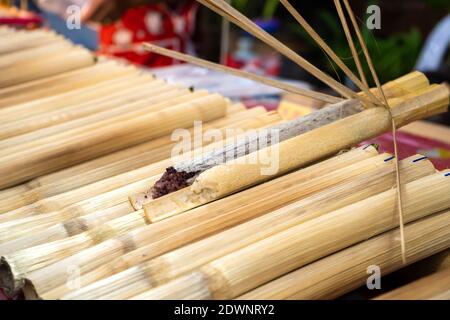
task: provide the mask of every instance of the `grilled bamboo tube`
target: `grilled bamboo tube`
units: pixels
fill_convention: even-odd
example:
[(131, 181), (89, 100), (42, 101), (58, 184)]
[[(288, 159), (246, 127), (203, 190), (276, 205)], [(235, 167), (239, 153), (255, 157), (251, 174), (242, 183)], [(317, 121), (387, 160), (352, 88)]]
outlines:
[[(265, 283), (296, 269), (361, 241), (380, 234), (398, 226), (395, 202), (395, 190), (390, 190), (383, 193), (353, 204), (296, 226), (234, 252), (207, 264), (200, 269), (202, 283), (207, 285), (208, 289), (203, 299), (230, 299), (235, 298)], [(450, 191), (450, 176), (446, 171), (435, 174), (404, 185), (404, 218), (407, 223), (450, 208), (450, 198), (443, 196)], [(190, 296), (191, 292), (186, 292), (186, 297)]]
[[(334, 176), (342, 174), (347, 170), (360, 174), (347, 179), (342, 183), (275, 211), (198, 242), (168, 253), (110, 278), (82, 289), (70, 295), (71, 297), (94, 298), (107, 298), (120, 299), (127, 298), (176, 278), (209, 262), (261, 240), (322, 215), (392, 188), (395, 184), (395, 180), (392, 174), (396, 168), (391, 161), (382, 164), (375, 162), (371, 170), (366, 172), (358, 170), (357, 164), (334, 172)], [(423, 157), (415, 157), (402, 161), (402, 171), (405, 183), (435, 172), (430, 162), (413, 162)], [(106, 295), (102, 293), (106, 287), (116, 286), (124, 277), (131, 279), (142, 279), (146, 276), (153, 281), (147, 282), (135, 281), (128, 281), (120, 286), (123, 290)], [(368, 184), (370, 180), (370, 187), (364, 189)], [(119, 293), (126, 292), (126, 296)]]
[[(75, 263), (80, 266), (83, 273), (90, 271), (133, 249), (149, 245), (153, 243), (160, 254), (187, 243), (237, 224), (256, 216), (277, 208), (295, 199), (291, 194), (284, 192), (287, 187), (303, 180), (305, 184), (309, 180), (331, 170), (336, 170), (350, 164), (372, 156), (377, 153), (372, 147), (364, 149), (360, 148), (281, 178), (277, 182), (273, 182), (250, 189), (239, 195), (229, 197), (224, 201), (219, 201), (208, 206), (202, 207), (190, 212), (189, 215), (183, 215), (141, 228), (115, 239), (108, 240), (83, 252), (72, 256), (47, 267), (31, 273), (26, 277), (33, 279), (33, 283), (39, 295), (64, 283), (66, 276), (65, 271), (68, 265)], [(259, 202), (246, 205), (241, 199), (260, 199)], [(302, 194), (298, 192), (308, 193), (307, 185), (302, 184), (305, 188), (297, 189), (297, 198)], [(262, 200), (260, 194), (266, 196), (267, 202)], [(137, 249), (135, 257), (140, 257)], [(142, 253), (149, 252), (147, 247)], [(291, 191), (296, 190), (292, 186)], [(269, 200), (267, 194), (271, 195)], [(97, 257), (95, 260), (90, 257)]]

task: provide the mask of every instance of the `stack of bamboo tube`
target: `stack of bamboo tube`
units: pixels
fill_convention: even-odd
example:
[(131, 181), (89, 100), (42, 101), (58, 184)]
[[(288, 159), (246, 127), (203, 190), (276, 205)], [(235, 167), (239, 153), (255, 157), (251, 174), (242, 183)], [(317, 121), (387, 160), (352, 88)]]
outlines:
[[(397, 226), (395, 162), (391, 154), (379, 154), (374, 146), (351, 148), (357, 141), (389, 129), (385, 109), (368, 109), (356, 120), (350, 117), (287, 140), (299, 144), (304, 150), (290, 149), (289, 164), (299, 162), (268, 179), (245, 184), (232, 194), (224, 192), (213, 201), (195, 205), (180, 204), (173, 210), (167, 207), (156, 215), (154, 200), (136, 211), (128, 197), (145, 191), (159, 179), (164, 170), (182, 157), (170, 157), (175, 144), (170, 135), (175, 128), (186, 128), (194, 134), (193, 120), (205, 121), (202, 129), (257, 129), (279, 124), (282, 118), (276, 113), (267, 113), (261, 108), (246, 110), (241, 105), (231, 105), (223, 97), (202, 91), (191, 92), (176, 85), (171, 85), (142, 73), (136, 68), (109, 61), (95, 62), (91, 56), (91, 64), (45, 75), (31, 71), (30, 77), (6, 79), (4, 88), (0, 89), (0, 173), (2, 177), (0, 195), (0, 285), (10, 296), (22, 290), (28, 299), (284, 299), (335, 298), (366, 283), (368, 265), (378, 265), (384, 275), (403, 267)], [(450, 171), (437, 172), (429, 160), (419, 154), (400, 161), (407, 260), (409, 264), (450, 248)], [(424, 75), (415, 72), (383, 86), (392, 107), (391, 113), (399, 126), (421, 117), (441, 111), (448, 106), (448, 92), (442, 86), (429, 84)], [(0, 54), (0, 67), (12, 73), (9, 60), (19, 71), (30, 56), (27, 51), (43, 52), (53, 50), (56, 40), (16, 49), (17, 55)], [(339, 129), (341, 141), (333, 147), (329, 142)], [(203, 153), (213, 148), (217, 143), (203, 142)], [(160, 199), (172, 205), (173, 194)], [(313, 156), (296, 157), (300, 153), (308, 153)], [(346, 129), (360, 134), (353, 137)]]

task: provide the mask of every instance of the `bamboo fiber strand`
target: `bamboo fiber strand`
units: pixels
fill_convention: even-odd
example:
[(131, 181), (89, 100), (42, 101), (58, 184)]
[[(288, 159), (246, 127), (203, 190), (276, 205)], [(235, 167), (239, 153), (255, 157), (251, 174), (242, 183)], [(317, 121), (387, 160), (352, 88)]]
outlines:
[(146, 50), (175, 59), (197, 65), (206, 68), (230, 74), (265, 84), (289, 92), (329, 103), (336, 103), (342, 100), (342, 99), (299, 87), (273, 79), (244, 71), (232, 68), (198, 58), (171, 50), (149, 43), (144, 43), (143, 45)]
[[(129, 270), (121, 274), (132, 279), (143, 278), (130, 276), (132, 274), (144, 273), (148, 277), (144, 283), (137, 283), (129, 280), (126, 285), (121, 285), (121, 291), (115, 291), (105, 295), (99, 292), (105, 292), (105, 286), (116, 287), (118, 275), (111, 277), (109, 282), (105, 279), (99, 283), (95, 283), (69, 295), (70, 298), (92, 299), (90, 298), (124, 299), (149, 289), (162, 284), (197, 268), (215, 259), (237, 250), (294, 226), (305, 222), (324, 214), (376, 194), (390, 189), (395, 182), (391, 174), (395, 168), (391, 160), (385, 162), (386, 155), (373, 158), (373, 167), (365, 172), (360, 170), (357, 164), (335, 171), (332, 176), (338, 176), (347, 172), (347, 178), (334, 187), (325, 189), (308, 197), (272, 212), (200, 241), (173, 251), (133, 268), (135, 273)], [(420, 157), (416, 156), (403, 162), (404, 166), (402, 172), (411, 180), (436, 172), (430, 162), (414, 162)], [(368, 186), (367, 181), (371, 181), (370, 186), (364, 190), (363, 186)], [(348, 172), (356, 173), (352, 178)]]
[[(398, 226), (398, 222), (393, 219), (395, 215), (395, 190), (390, 190), (306, 222), (215, 260), (201, 268), (202, 279), (208, 283), (208, 295), (202, 298), (209, 299), (230, 299), (235, 298), (251, 290), (288, 272), (359, 242), (387, 231)], [(444, 195), (450, 193), (450, 183), (449, 176), (441, 172), (404, 185), (404, 206), (405, 221), (411, 222), (440, 211), (448, 209), (450, 205), (450, 198), (443, 199)]]
[(296, 53), (272, 36), (260, 28), (253, 22), (224, 1), (222, 0), (213, 1), (205, 0), (196, 0), (217, 13), (223, 17), (228, 19), (270, 46), (294, 62), (330, 87), (349, 99), (354, 98), (364, 100), (366, 99), (359, 97), (352, 91), (327, 75)]
[[(137, 250), (130, 260), (141, 259), (146, 256), (145, 252), (151, 252), (156, 255), (166, 252), (189, 242), (219, 231), (266, 212), (286, 203), (290, 199), (294, 199), (290, 193), (280, 192), (283, 185), (273, 182), (254, 188), (240, 194), (229, 197), (224, 201), (218, 201), (213, 204), (195, 209), (186, 214), (162, 221), (136, 230), (117, 239), (112, 239), (47, 267), (29, 274), (27, 278), (32, 279), (35, 288), (39, 295), (64, 283), (66, 276), (64, 271), (67, 265), (75, 263), (80, 267), (83, 273), (93, 270), (122, 255), (130, 249), (130, 244), (134, 248), (153, 245), (151, 249), (145, 248), (141, 251)], [(376, 154), (375, 148), (369, 147), (364, 150), (361, 148), (344, 154), (338, 157), (304, 169), (295, 174), (280, 178), (278, 182), (284, 181), (286, 187), (303, 180), (305, 184), (308, 179), (319, 176), (322, 172), (344, 167), (349, 164)], [(259, 194), (268, 195), (274, 194), (270, 201), (264, 201), (260, 200), (257, 202), (260, 209), (256, 210), (256, 203), (246, 205), (243, 199), (260, 198)], [(309, 192), (308, 189), (291, 189), (300, 192)], [(100, 258), (92, 260), (86, 257), (98, 256)], [(295, 196), (300, 197), (299, 192)], [(236, 209), (227, 211), (233, 207)]]

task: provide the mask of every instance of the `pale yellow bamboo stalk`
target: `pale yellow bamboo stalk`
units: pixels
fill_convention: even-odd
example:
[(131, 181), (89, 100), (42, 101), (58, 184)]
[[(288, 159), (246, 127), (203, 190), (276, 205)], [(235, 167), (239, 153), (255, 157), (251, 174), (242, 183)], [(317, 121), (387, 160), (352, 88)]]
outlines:
[[(423, 278), (389, 292), (377, 297), (375, 300), (450, 300), (450, 267), (442, 271), (435, 273)], [(447, 221), (442, 221), (442, 223), (447, 223), (447, 228), (450, 229), (450, 225), (448, 223), (450, 220), (450, 214), (447, 214)], [(450, 241), (447, 241), (449, 247), (450, 245)], [(450, 237), (448, 234), (447, 239)]]
[[(291, 271), (364, 240), (387, 231), (398, 226), (395, 201), (396, 197), (395, 190), (390, 190), (306, 222), (227, 255), (203, 266), (200, 271), (208, 284), (209, 292), (203, 299), (230, 299), (235, 298)], [(450, 176), (446, 173), (441, 172), (404, 185), (404, 217), (406, 222), (411, 222), (443, 210), (450, 208), (450, 198), (443, 196), (450, 191)], [(192, 294), (186, 291), (186, 296)]]
[(6, 35), (4, 40), (0, 45), (0, 55), (7, 54), (16, 51), (34, 47), (43, 46), (63, 38), (52, 32), (46, 32), (39, 30), (37, 31), (30, 32), (24, 33), (15, 33), (10, 35), (8, 41), (6, 41)]
[[(63, 284), (67, 275), (62, 271), (69, 265), (75, 263), (79, 265), (83, 274), (106, 264), (104, 259), (109, 262), (136, 248), (142, 248), (129, 253), (123, 260), (106, 267), (106, 272), (111, 272), (110, 266), (114, 268), (121, 266), (126, 267), (127, 262), (137, 264), (149, 253), (158, 255), (174, 249), (187, 243), (217, 232), (280, 207), (297, 198), (308, 195), (315, 190), (310, 190), (306, 187), (308, 181), (326, 172), (339, 169), (375, 155), (377, 151), (372, 147), (357, 149), (283, 177), (278, 180), (247, 190), (241, 193), (196, 209), (192, 211), (187, 215), (182, 215), (153, 224), (133, 231), (119, 238), (109, 240), (100, 245), (94, 247), (42, 269), (29, 274), (28, 278), (33, 279), (33, 284), (38, 293), (41, 294)], [(299, 180), (303, 182), (299, 188), (295, 187)], [(99, 256), (97, 260), (89, 259), (93, 256)], [(245, 199), (256, 201), (247, 204)], [(105, 273), (105, 269), (99, 270), (102, 276)], [(97, 272), (93, 278), (98, 277)], [(129, 249), (132, 244), (134, 249)], [(50, 279), (49, 274), (54, 275)], [(285, 192), (288, 188), (289, 192)]]
[[(135, 85), (135, 87), (143, 89), (148, 96), (141, 92), (131, 92), (127, 94), (122, 91), (122, 97), (108, 98), (102, 101), (89, 102), (88, 105), (72, 105), (72, 110), (67, 113), (52, 115), (44, 114), (40, 116), (41, 122), (37, 121), (32, 118), (27, 118), (21, 121), (13, 123), (11, 126), (3, 126), (5, 139), (0, 142), (0, 147), (5, 149), (22, 145), (53, 135), (73, 129), (78, 129), (89, 124), (100, 123), (102, 121), (112, 119), (117, 116), (122, 116), (148, 106), (155, 106), (155, 110), (149, 112), (159, 111), (157, 104), (168, 101), (172, 99), (190, 95), (190, 91), (179, 86), (166, 84), (161, 80), (157, 80), (143, 86)], [(140, 79), (135, 80), (140, 83)], [(121, 91), (119, 87), (117, 91)], [(55, 122), (54, 125), (50, 122)]]
[(277, 176), (327, 155), (390, 130), (391, 126), (391, 113), (398, 128), (414, 121), (446, 110), (449, 103), (449, 90), (444, 86), (439, 86), (406, 101), (393, 108), (390, 112), (384, 108), (373, 108), (282, 142), (275, 146), (260, 150), (255, 153), (212, 168), (200, 174), (193, 183), (189, 196), (191, 202), (197, 205), (219, 198), (225, 195), (242, 189), (254, 184), (270, 179), (271, 175), (264, 175), (263, 169), (268, 166), (256, 159), (265, 159), (266, 155), (275, 154), (279, 157)]
[[(160, 285), (198, 268), (211, 261), (292, 227), (313, 219), (329, 212), (351, 204), (392, 188), (395, 184), (395, 180), (392, 174), (395, 169), (391, 159), (387, 164), (381, 157), (375, 157), (372, 168), (365, 172), (356, 164), (333, 172), (333, 178), (347, 172), (347, 177), (342, 183), (314, 194), (309, 197), (250, 221), (200, 241), (165, 254), (150, 261), (136, 266), (134, 275), (145, 273), (148, 277), (146, 282), (135, 282), (131, 280), (121, 288), (128, 289), (124, 295), (115, 292), (105, 295), (101, 294), (107, 286), (112, 287), (116, 285), (119, 275), (95, 283), (69, 295), (74, 298), (80, 297), (84, 299), (88, 297), (114, 299), (125, 299), (156, 286)], [(423, 157), (416, 156), (402, 162), (406, 182), (435, 172), (434, 168), (430, 162), (412, 162)], [(130, 276), (130, 271), (122, 273), (131, 279), (142, 278)], [(352, 178), (350, 172), (355, 174)]]
[[(399, 242), (395, 241), (399, 236), (398, 230), (392, 230), (319, 260), (253, 290), (237, 298), (245, 300), (312, 299), (329, 299), (336, 298), (366, 283), (368, 275), (367, 268), (372, 265), (380, 266), (383, 276), (402, 267)], [(448, 246), (450, 234), (448, 226), (449, 218), (449, 212), (443, 212), (408, 224), (405, 229), (408, 251), (408, 262), (414, 262), (430, 255)], [(169, 283), (134, 297), (133, 299), (179, 299), (185, 298), (203, 299), (209, 295), (205, 290), (207, 287), (201, 273), (193, 273), (177, 279)], [(173, 291), (175, 282), (184, 290)], [(187, 294), (189, 291), (192, 295)]]
[(82, 49), (72, 49), (65, 54), (59, 57), (51, 57), (37, 61), (22, 63), (20, 68), (10, 67), (2, 68), (2, 77), (0, 80), (0, 88), (22, 83), (69, 71), (78, 69), (95, 64), (95, 58), (88, 50)]
[[(6, 155), (2, 152), (0, 163), (0, 173), (3, 177), (0, 186), (2, 188), (14, 185), (46, 173), (53, 172), (59, 169), (134, 145), (169, 134), (176, 128), (189, 128), (195, 120), (210, 121), (224, 116), (226, 112), (227, 101), (217, 94), (214, 94), (168, 108), (162, 111), (145, 114), (144, 108), (133, 114), (127, 114), (130, 118), (124, 121), (113, 123), (100, 127), (96, 124), (82, 128), (81, 132), (76, 129), (44, 139), (40, 139), (39, 142), (27, 144), (25, 150), (17, 150)], [(47, 146), (44, 150), (43, 145)]]
[[(108, 205), (114, 200), (126, 201), (129, 193), (123, 193), (126, 189), (121, 192), (122, 197), (117, 200), (119, 190), (111, 196), (110, 200), (94, 201), (96, 196), (144, 179), (149, 183), (147, 178), (155, 179), (169, 165), (178, 158), (169, 158), (173, 147), (172, 139), (168, 136), (145, 146), (132, 151), (135, 155), (125, 152), (118, 157), (112, 156), (113, 160), (122, 160), (112, 164), (108, 162), (98, 169), (83, 165), (75, 171), (70, 169), (67, 174), (57, 175), (56, 179), (39, 180), (29, 183), (29, 190), (15, 199), (6, 199), (0, 202), (2, 208), (16, 207), (25, 202), (31, 204), (0, 215), (0, 222), (4, 222), (66, 208), (66, 211), (72, 210), (78, 214), (84, 212), (83, 200), (92, 210), (92, 204), (97, 203)], [(205, 124), (204, 130), (216, 127), (223, 133), (229, 128), (253, 129), (270, 124), (280, 120), (279, 114), (266, 113), (262, 107), (248, 111)], [(213, 145), (209, 146), (210, 142), (204, 142), (205, 148), (213, 148)], [(143, 185), (138, 192), (147, 189), (149, 185)], [(94, 165), (101, 164), (101, 161), (94, 161)], [(78, 202), (77, 206), (67, 207)], [(16, 205), (10, 204), (15, 200)], [(160, 148), (160, 155), (156, 154)], [(16, 220), (17, 225), (21, 222)], [(80, 183), (81, 187), (77, 188)], [(130, 188), (128, 192), (132, 192)], [(9, 232), (9, 236), (13, 235)]]
[(127, 72), (132, 71), (136, 72), (135, 68), (119, 66), (116, 62), (103, 62), (87, 67), (38, 80), (32, 81), (6, 88), (0, 90), (0, 108), (2, 108), (42, 98), (60, 94), (92, 85), (106, 80), (110, 80)]

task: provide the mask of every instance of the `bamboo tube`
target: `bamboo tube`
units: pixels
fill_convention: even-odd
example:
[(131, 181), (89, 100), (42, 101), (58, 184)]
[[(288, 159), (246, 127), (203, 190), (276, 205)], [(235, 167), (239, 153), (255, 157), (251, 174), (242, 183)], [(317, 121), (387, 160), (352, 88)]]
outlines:
[(12, 38), (7, 41), (2, 42), (0, 46), (0, 55), (10, 53), (16, 51), (34, 47), (43, 46), (63, 38), (59, 36), (52, 32), (46, 32), (38, 30), (38, 31), (29, 32), (25, 33), (17, 33), (11, 34)]
[[(70, 130), (111, 118), (129, 113), (149, 105), (159, 103), (168, 100), (172, 98), (190, 94), (188, 89), (182, 89), (178, 86), (165, 84), (162, 80), (157, 80), (140, 86), (138, 85), (132, 86), (137, 89), (145, 89), (145, 91), (131, 92), (121, 92), (117, 90), (121, 97), (110, 97), (92, 102), (82, 105), (72, 105), (68, 113), (61, 114), (61, 111), (56, 111), (54, 115), (46, 114), (34, 118), (27, 118), (8, 126), (2, 126), (0, 135), (6, 138), (0, 142), (0, 148), (5, 148), (12, 147), (32, 142), (38, 139)], [(137, 82), (142, 81), (136, 78)]]
[(106, 80), (110, 80), (126, 73), (136, 72), (135, 67), (126, 67), (120, 66), (115, 62), (110, 61), (95, 64), (95, 65), (64, 73), (54, 76), (32, 81), (6, 88), (0, 89), (0, 108), (2, 108), (39, 99), (53, 95), (58, 95), (92, 85)]
[[(129, 80), (138, 81), (139, 77), (132, 69), (128, 69), (125, 75), (123, 70), (119, 75), (119, 77), (114, 77), (110, 80), (102, 81), (98, 83), (94, 83), (89, 87), (83, 87), (77, 90), (31, 101), (15, 105), (0, 109), (1, 121), (0, 123), (5, 124), (20, 120), (25, 120), (31, 117), (60, 109), (68, 105), (78, 103), (87, 102), (93, 99), (99, 98), (108, 93), (109, 87), (118, 88), (121, 83), (123, 87)], [(151, 77), (147, 77), (141, 80), (153, 81)]]
[[(207, 264), (199, 270), (208, 284), (208, 295), (205, 299), (231, 299), (236, 297), (280, 276), (323, 257), (398, 226), (395, 209), (395, 190), (390, 190), (380, 194), (337, 210), (296, 226), (232, 253)], [(441, 172), (404, 185), (404, 217), (406, 222), (410, 222), (443, 210), (450, 208), (450, 199), (444, 195), (450, 192), (450, 176), (446, 173)]]
[[(352, 177), (348, 176), (346, 180), (342, 183), (275, 211), (195, 243), (186, 246), (134, 267), (135, 272), (127, 271), (120, 275), (126, 275), (131, 279), (141, 279), (143, 273), (149, 277), (142, 282), (128, 281), (126, 295), (121, 295), (116, 292), (101, 297), (103, 298), (124, 299), (162, 284), (197, 268), (213, 260), (285, 230), (347, 205), (392, 188), (395, 184), (395, 180), (392, 174), (395, 169), (390, 159), (387, 164), (382, 160), (378, 160), (369, 171), (362, 173), (357, 164), (334, 172), (332, 176), (339, 176), (345, 172), (360, 173)], [(415, 156), (402, 162), (402, 171), (407, 182), (435, 172), (434, 168), (431, 163), (412, 162), (424, 157)], [(109, 282), (105, 279), (70, 295), (74, 298), (100, 298), (99, 293), (104, 292), (106, 287), (115, 286), (120, 276), (116, 275), (111, 277)], [(364, 189), (368, 184), (370, 180), (370, 188)], [(120, 286), (125, 290), (125, 285)], [(131, 276), (141, 274), (138, 277)], [(377, 160), (378, 156), (372, 160)]]
[[(248, 155), (222, 165), (216, 166), (200, 174), (191, 186), (190, 201), (196, 205), (208, 202), (228, 194), (269, 179), (270, 175), (264, 175), (264, 168), (269, 166), (259, 163), (253, 159), (263, 159), (274, 152), (278, 157), (278, 175), (307, 164), (322, 157), (388, 131), (391, 129), (391, 113), (398, 127), (447, 109), (449, 102), (449, 90), (444, 86), (439, 86), (413, 99), (407, 100), (395, 107), (390, 112), (384, 108), (373, 108), (335, 122), (282, 142), (276, 146), (257, 151), (254, 155)], [(296, 153), (291, 150), (302, 150)], [(301, 152), (308, 149), (308, 152)]]
[[(378, 266), (383, 276), (395, 271), (405, 266), (402, 262), (399, 239), (399, 230), (392, 230), (383, 234), (319, 260), (249, 292), (237, 299), (331, 299), (336, 298), (359, 287), (365, 283), (368, 277), (367, 268), (372, 265)], [(405, 237), (407, 248), (407, 263), (411, 264), (435, 253), (449, 246), (450, 229), (448, 228), (450, 212), (446, 211), (405, 225)]]
[(2, 68), (2, 79), (0, 79), (0, 88), (38, 79), (68, 71), (77, 69), (95, 64), (95, 58), (90, 52), (84, 49), (72, 49), (64, 55), (57, 57), (52, 56), (46, 59), (41, 59), (38, 61), (29, 62), (21, 64), (20, 68), (15, 68), (14, 66), (6, 68)]
[[(114, 268), (120, 265), (137, 264), (143, 259), (147, 260), (149, 253), (156, 256), (193, 241), (217, 232), (280, 207), (289, 202), (316, 191), (308, 189), (308, 180), (318, 177), (324, 172), (339, 169), (375, 155), (377, 151), (372, 147), (360, 148), (283, 177), (276, 181), (272, 181), (263, 185), (252, 188), (241, 193), (196, 209), (184, 215), (180, 215), (133, 231), (116, 239), (112, 239), (47, 267), (36, 271), (27, 276), (32, 282), (39, 295), (64, 283), (66, 276), (65, 271), (68, 265), (76, 263), (84, 273), (88, 272), (105, 265), (107, 270), (101, 268), (97, 270), (101, 275), (112, 272), (110, 268)], [(124, 258), (123, 263), (106, 264), (135, 248), (141, 248), (132, 252)], [(298, 188), (294, 187), (299, 181), (303, 182)], [(97, 277), (98, 273), (89, 276), (90, 279)], [(89, 258), (93, 256), (97, 256), (96, 261)], [(285, 192), (288, 188), (289, 192)]]
[[(383, 275), (387, 274), (403, 267), (400, 251), (399, 230), (392, 230), (319, 260), (257, 288), (237, 298), (247, 300), (313, 299), (329, 299), (336, 298), (364, 284), (368, 278), (367, 270), (368, 266), (375, 265), (380, 267)], [(408, 259), (408, 263), (419, 260), (436, 252), (449, 245), (450, 230), (448, 226), (450, 214), (446, 211), (406, 225), (405, 229)], [(210, 294), (205, 290), (206, 286), (201, 273), (191, 273), (133, 298), (135, 299), (203, 299)], [(175, 282), (183, 289), (178, 292), (173, 290)]]
[[(46, 181), (38, 180), (29, 184), (29, 190), (17, 198), (16, 205), (11, 204), (12, 199), (0, 201), (0, 207), (17, 207), (24, 203), (30, 203), (29, 206), (22, 207), (0, 216), (0, 222), (3, 222), (62, 209), (78, 202), (86, 200), (88, 204), (96, 203), (94, 196), (116, 189), (114, 196), (118, 198), (118, 188), (140, 180), (145, 180), (149, 183), (147, 178), (152, 178), (156, 175), (178, 158), (169, 159), (173, 146), (170, 142), (170, 137), (167, 136), (145, 146), (145, 149), (139, 146), (132, 151), (135, 155), (125, 152), (118, 157), (113, 156), (113, 160), (124, 159), (117, 163), (120, 168), (113, 167), (108, 163), (99, 169), (100, 173), (96, 172), (96, 167), (92, 168), (84, 165), (75, 172), (71, 169), (68, 174), (58, 175), (58, 179), (52, 179)], [(205, 130), (217, 126), (223, 131), (233, 127), (246, 129), (259, 127), (280, 120), (279, 114), (266, 114), (263, 108), (245, 111), (245, 115), (237, 114), (228, 118), (223, 118), (205, 125)], [(89, 181), (85, 182), (83, 187), (76, 189), (76, 184), (83, 184), (82, 180), (84, 176), (96, 183), (89, 185)], [(79, 207), (69, 207), (66, 211), (71, 210), (79, 214), (83, 211), (81, 202)], [(131, 189), (123, 190), (122, 195), (121, 201), (127, 201), (128, 196)], [(101, 203), (110, 204), (114, 199), (102, 199)], [(168, 159), (148, 165), (158, 159)], [(93, 161), (98, 165), (102, 161)], [(146, 189), (147, 185), (138, 188)], [(47, 195), (52, 198), (43, 199)], [(160, 156), (156, 153), (161, 149)], [(108, 180), (102, 181), (101, 176)], [(255, 118), (251, 116), (261, 114)], [(210, 143), (204, 143), (205, 147)]]
[[(109, 124), (99, 128), (97, 124), (81, 128), (83, 130), (73, 130), (44, 139), (40, 139), (39, 142), (27, 144), (25, 150), (1, 156), (0, 173), (3, 178), (0, 184), (1, 188), (11, 186), (49, 172), (53, 172), (61, 168), (94, 158), (130, 146), (163, 136), (171, 132), (176, 128), (183, 128), (190, 127), (194, 120), (209, 121), (225, 116), (227, 101), (218, 95), (214, 94), (165, 109), (165, 110), (148, 114), (142, 109), (133, 114), (126, 114), (131, 117), (125, 121)], [(42, 145), (48, 144), (46, 149), (42, 151)], [(144, 114), (140, 114), (143, 110)]]
[[(41, 215), (37, 218), (30, 217), (26, 219), (17, 219), (1, 225), (0, 231), (2, 242), (14, 239), (16, 240), (8, 243), (4, 243), (1, 247), (9, 250), (13, 248), (18, 249), (16, 243), (29, 245), (33, 243), (37, 245), (36, 241), (43, 241), (45, 233), (48, 229), (48, 224), (51, 223), (63, 222), (58, 226), (53, 226), (60, 230), (67, 230), (59, 234), (61, 239), (69, 237), (97, 226), (95, 215), (89, 217), (90, 221), (88, 224), (83, 218), (83, 223), (76, 223), (83, 227), (76, 230), (72, 227), (74, 223), (70, 221), (62, 222), (68, 219), (74, 219), (79, 216), (87, 214), (92, 211), (106, 209), (112, 206), (126, 204), (127, 210), (122, 212), (124, 214), (132, 213), (134, 211), (127, 199), (128, 193), (144, 190), (150, 181), (149, 180), (155, 181), (158, 177), (151, 177), (147, 179), (142, 179), (141, 174), (136, 175), (138, 180), (134, 183), (128, 184), (122, 187), (118, 187), (120, 183), (124, 184), (124, 178), (114, 179), (118, 181), (114, 183), (112, 179), (107, 182), (100, 182), (99, 187), (107, 186), (111, 189), (113, 185), (113, 190), (99, 195), (95, 197), (88, 197), (94, 193), (84, 190), (79, 194), (87, 199), (69, 206), (58, 212), (53, 212)], [(74, 190), (66, 195), (67, 199), (59, 199), (66, 202), (66, 206), (69, 205), (70, 201), (74, 202), (78, 199), (74, 195)], [(103, 220), (105, 215), (103, 211), (96, 214)], [(33, 234), (28, 233), (28, 228), (33, 228)], [(45, 203), (40, 203), (38, 208), (42, 208)], [(59, 206), (64, 207), (64, 202), (60, 202)], [(38, 225), (42, 225), (42, 230), (38, 230)], [(50, 204), (54, 209), (57, 204)], [(69, 230), (66, 225), (71, 225)]]
[[(450, 300), (450, 267), (439, 272), (418, 280), (380, 296), (375, 299), (377, 300)], [(447, 216), (447, 221), (443, 221), (443, 223), (450, 221), (450, 215)]]

